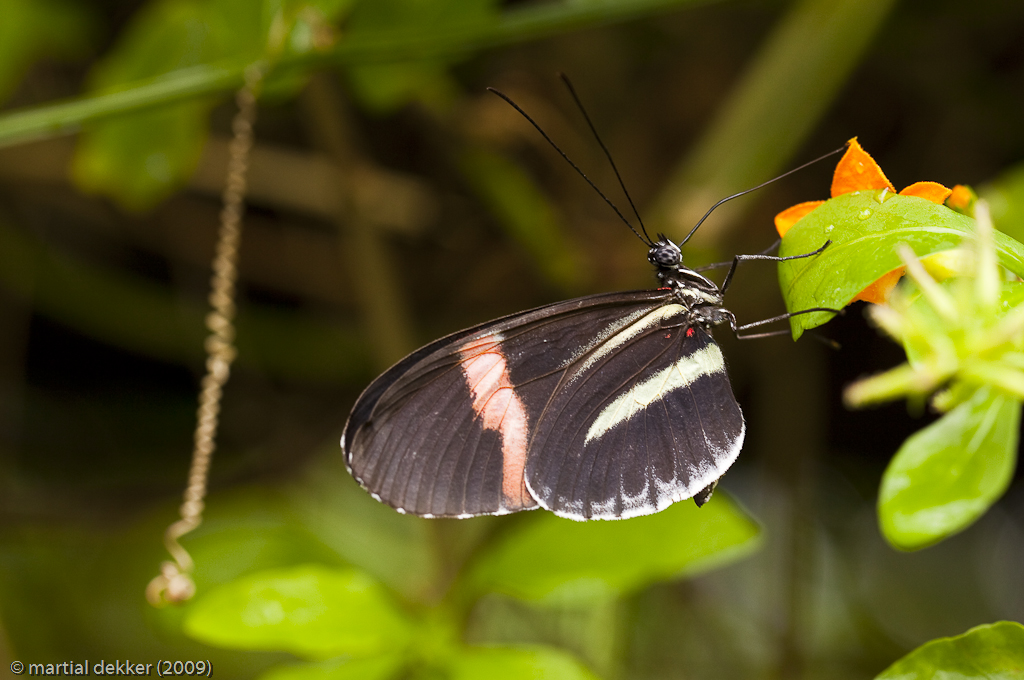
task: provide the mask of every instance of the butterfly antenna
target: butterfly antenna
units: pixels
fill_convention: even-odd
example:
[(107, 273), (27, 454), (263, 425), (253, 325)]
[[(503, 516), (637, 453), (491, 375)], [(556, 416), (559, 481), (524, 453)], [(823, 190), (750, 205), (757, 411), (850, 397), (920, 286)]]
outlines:
[(771, 179), (751, 188), (742, 191), (722, 199), (713, 205), (695, 225), (683, 240), (677, 245), (681, 246), (689, 240), (701, 225), (711, 214), (716, 209), (723, 204), (727, 202), (762, 188), (772, 183), (846, 150), (847, 144), (835, 150), (831, 151)]
[(646, 231), (642, 236), (617, 207), (596, 185), (568, 156), (526, 112), (509, 97), (503, 93), (489, 86), (486, 89), (504, 100), (529, 122), (542, 136), (598, 194), (613, 210), (620, 219), (648, 246), (654, 246), (653, 242), (646, 235)]
[(596, 140), (609, 162), (613, 170), (627, 200), (639, 224), (644, 236), (650, 245), (651, 241), (641, 217), (627, 189), (623, 179), (617, 167), (609, 150), (603, 142), (572, 84), (568, 77), (565, 73), (558, 73), (560, 77), (569, 91), (577, 106), (586, 121)]

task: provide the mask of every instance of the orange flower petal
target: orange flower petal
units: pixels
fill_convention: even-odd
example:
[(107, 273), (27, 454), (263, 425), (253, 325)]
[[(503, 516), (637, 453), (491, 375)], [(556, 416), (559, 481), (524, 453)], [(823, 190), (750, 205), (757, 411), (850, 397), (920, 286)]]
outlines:
[(871, 156), (861, 148), (855, 137), (848, 141), (848, 148), (836, 168), (831, 189), (831, 196), (834, 197), (855, 191), (888, 188), (895, 193), (894, 187)]
[(912, 184), (900, 191), (900, 195), (921, 197), (934, 203), (942, 205), (953, 191), (938, 183), (927, 181), (923, 181)]
[(805, 216), (817, 207), (826, 201), (814, 201), (804, 202), (793, 206), (777, 214), (774, 221), (777, 231), (782, 238), (789, 230), (789, 229)]
[(905, 274), (905, 267), (900, 267), (885, 274), (861, 291), (851, 302), (855, 302), (861, 300), (876, 304), (884, 304), (900, 279)]
[(945, 202), (947, 206), (962, 213), (968, 213), (971, 205), (975, 199), (975, 195), (972, 189), (967, 186), (958, 184), (954, 186), (950, 195)]

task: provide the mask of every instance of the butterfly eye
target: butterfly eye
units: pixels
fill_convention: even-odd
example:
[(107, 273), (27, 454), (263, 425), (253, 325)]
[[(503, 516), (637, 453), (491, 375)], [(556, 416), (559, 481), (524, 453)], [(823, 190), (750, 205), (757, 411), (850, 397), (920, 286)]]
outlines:
[(675, 267), (681, 264), (682, 260), (682, 255), (680, 249), (674, 243), (662, 241), (656, 244), (650, 249), (648, 258), (651, 263), (660, 267)]

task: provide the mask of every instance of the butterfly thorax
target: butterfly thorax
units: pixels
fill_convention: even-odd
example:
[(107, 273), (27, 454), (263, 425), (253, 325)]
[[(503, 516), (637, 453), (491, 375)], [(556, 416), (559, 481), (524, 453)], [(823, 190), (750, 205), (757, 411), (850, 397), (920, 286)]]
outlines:
[(681, 249), (663, 235), (650, 249), (648, 260), (658, 268), (656, 274), (662, 287), (672, 289), (678, 302), (690, 311), (690, 323), (707, 328), (732, 321), (734, 316), (723, 307), (723, 296), (717, 284), (696, 271), (683, 265)]

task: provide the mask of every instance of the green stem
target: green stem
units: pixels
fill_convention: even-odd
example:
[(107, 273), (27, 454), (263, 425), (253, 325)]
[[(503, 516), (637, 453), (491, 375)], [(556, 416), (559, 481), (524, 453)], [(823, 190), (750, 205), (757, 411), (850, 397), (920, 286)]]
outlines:
[[(576, 2), (540, 3), (505, 12), (496, 21), (446, 32), (412, 33), (404, 30), (352, 36), (341, 41), (330, 51), (282, 57), (275, 71), (306, 70), (319, 66), (377, 62), (393, 62), (438, 57), (541, 38), (586, 27), (633, 19), (683, 6), (702, 4), (712, 0), (621, 0), (617, 2)], [(190, 67), (125, 85), (115, 92), (93, 94), (58, 103), (8, 113), (0, 117), (0, 147), (75, 131), (84, 122), (152, 107), (234, 90), (241, 86), (246, 65), (236, 60)]]
[(38, 139), (51, 137), (76, 131), (81, 123), (113, 115), (135, 111), (219, 92), (227, 92), (241, 87), (245, 64), (227, 65), (208, 64), (179, 70), (158, 77), (137, 82), (116, 92), (91, 95), (59, 103), (9, 113), (0, 117), (0, 148)]
[[(663, 188), (649, 222), (676, 239), (687, 233), (708, 207), (724, 196), (760, 183), (779, 171), (812, 131), (860, 60), (895, 0), (801, 0), (793, 4), (788, 14), (778, 23), (723, 106), (705, 135)], [(740, 217), (738, 206), (731, 204), (716, 212), (716, 219), (703, 224), (691, 243), (716, 243)], [(845, 140), (835, 140), (836, 147)]]

